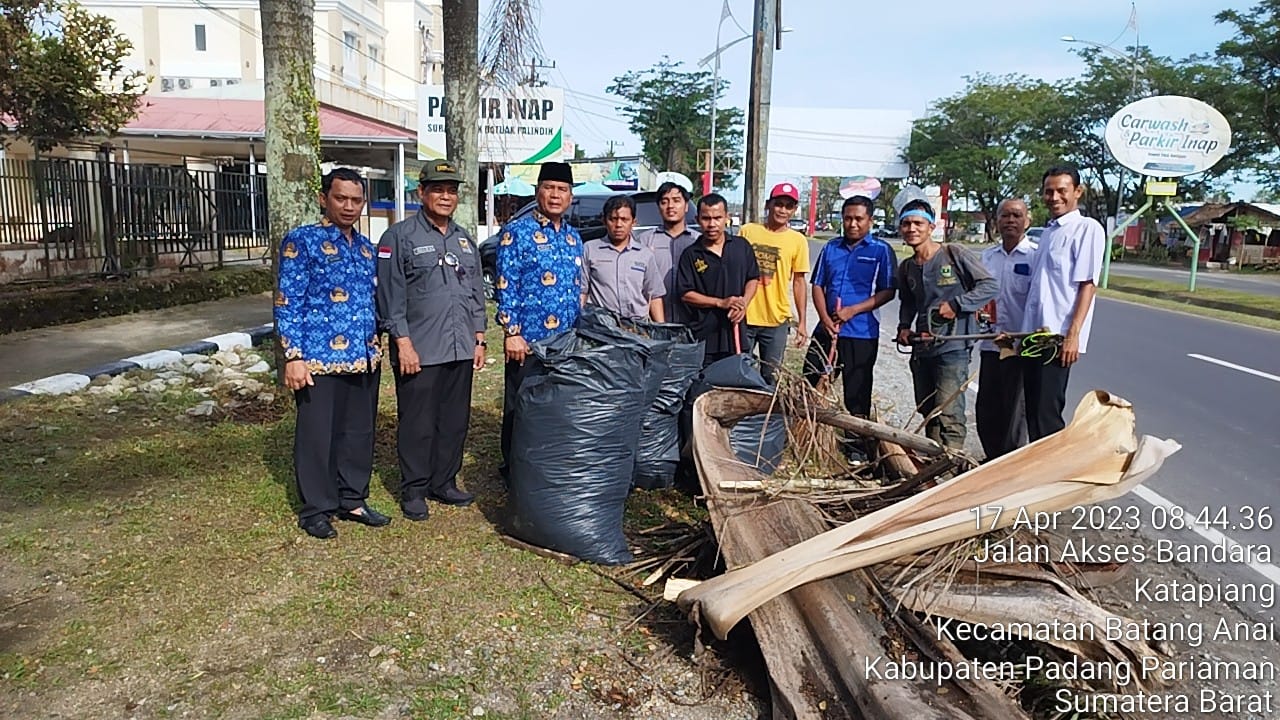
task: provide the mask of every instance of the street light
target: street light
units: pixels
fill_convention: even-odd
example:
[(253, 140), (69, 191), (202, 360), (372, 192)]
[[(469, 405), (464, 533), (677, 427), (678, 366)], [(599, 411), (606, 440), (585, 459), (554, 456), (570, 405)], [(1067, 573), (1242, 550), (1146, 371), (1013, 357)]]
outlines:
[[(1130, 100), (1135, 99), (1138, 94), (1138, 72), (1146, 69), (1138, 60), (1139, 41), (1135, 27), (1135, 39), (1132, 55), (1127, 55), (1110, 45), (1076, 38), (1070, 35), (1061, 36), (1060, 40), (1067, 43), (1074, 43), (1086, 45), (1108, 53), (1121, 60), (1131, 64), (1131, 85)], [(1103, 259), (1103, 266), (1099, 282), (1100, 288), (1107, 288), (1109, 283), (1109, 276), (1111, 252), (1111, 239), (1109, 239)], [(1122, 164), (1117, 190), (1116, 213), (1117, 221), (1123, 199), (1123, 189), (1126, 172), (1126, 168)], [(1141, 189), (1141, 175), (1135, 172), (1135, 189)]]
[[(713, 52), (699, 60), (698, 67), (703, 68), (714, 61), (713, 72), (711, 119), (711, 131), (707, 178), (704, 182), (704, 194), (714, 189), (714, 176), (716, 149), (717, 121), (717, 107), (719, 84), (720, 58), (722, 53), (729, 48), (744, 41), (752, 39), (752, 35), (748, 33), (726, 44), (721, 44), (720, 39), (723, 22), (733, 17), (727, 11), (723, 13), (717, 29), (716, 48)], [(784, 33), (792, 32), (794, 28), (784, 27), (779, 32)]]

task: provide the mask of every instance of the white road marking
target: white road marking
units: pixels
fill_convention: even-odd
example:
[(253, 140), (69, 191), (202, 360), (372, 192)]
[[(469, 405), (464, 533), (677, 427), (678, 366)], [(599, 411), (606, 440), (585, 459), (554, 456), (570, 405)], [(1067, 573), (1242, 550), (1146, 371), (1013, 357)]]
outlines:
[[(1213, 545), (1225, 544), (1233, 548), (1240, 546), (1239, 543), (1213, 528), (1203, 528), (1193, 525), (1187, 529), (1192, 530)], [(1139, 485), (1130, 492), (1153, 506), (1158, 506), (1170, 510), (1175, 507), (1173, 503), (1149, 488)], [(1251, 562), (1247, 566), (1274, 584), (1280, 586), (1280, 568), (1270, 563)], [(1182, 508), (1185, 517), (1194, 517), (1194, 513)]]
[(1268, 373), (1243, 366), (1212, 357), (1199, 354), (1192, 353), (1187, 355), (1189, 357), (1200, 360), (1256, 376), (1271, 380), (1276, 382), (1280, 382), (1280, 376)]

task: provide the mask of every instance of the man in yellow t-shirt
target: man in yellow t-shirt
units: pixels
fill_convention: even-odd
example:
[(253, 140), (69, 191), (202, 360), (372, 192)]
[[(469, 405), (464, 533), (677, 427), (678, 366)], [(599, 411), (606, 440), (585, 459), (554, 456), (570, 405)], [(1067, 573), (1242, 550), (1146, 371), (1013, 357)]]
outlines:
[(795, 300), (796, 347), (803, 347), (807, 338), (806, 312), (808, 287), (805, 277), (809, 270), (808, 238), (788, 226), (799, 204), (799, 192), (792, 183), (780, 183), (772, 189), (766, 207), (765, 224), (749, 223), (742, 226), (740, 233), (753, 247), (760, 270), (759, 288), (746, 311), (746, 330), (743, 346), (744, 352), (753, 352), (758, 348), (762, 374), (770, 384), (775, 382), (777, 369), (781, 366), (788, 334), (792, 324), (792, 300)]

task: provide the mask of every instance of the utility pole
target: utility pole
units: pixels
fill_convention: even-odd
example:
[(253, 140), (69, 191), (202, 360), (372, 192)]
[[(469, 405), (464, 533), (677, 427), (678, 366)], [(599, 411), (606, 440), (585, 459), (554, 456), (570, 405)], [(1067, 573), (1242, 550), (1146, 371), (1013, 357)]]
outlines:
[(550, 65), (541, 63), (537, 57), (530, 61), (530, 70), (529, 85), (533, 87), (541, 87), (546, 84), (539, 78), (538, 69), (556, 69), (556, 64), (554, 60)]
[(777, 39), (779, 0), (755, 0), (753, 27), (753, 42), (749, 106), (747, 118), (746, 157), (743, 222), (761, 221), (761, 204), (765, 191), (765, 178), (767, 162), (768, 133), (773, 55)]

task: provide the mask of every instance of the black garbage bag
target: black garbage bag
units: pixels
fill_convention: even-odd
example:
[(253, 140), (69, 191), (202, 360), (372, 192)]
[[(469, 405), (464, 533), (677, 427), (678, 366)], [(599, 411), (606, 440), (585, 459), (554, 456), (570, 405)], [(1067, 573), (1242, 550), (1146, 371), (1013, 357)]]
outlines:
[(510, 532), (531, 543), (601, 564), (623, 564), (632, 560), (622, 529), (624, 507), (631, 485), (642, 415), (656, 393), (665, 366), (660, 362), (664, 345), (589, 322), (584, 326), (530, 346), (540, 373), (524, 380), (517, 395), (511, 452), (509, 498)]
[(700, 372), (704, 355), (704, 342), (693, 340), (692, 331), (683, 325), (622, 318), (605, 309), (588, 306), (583, 312), (579, 327), (596, 328), (603, 327), (619, 329), (633, 334), (650, 347), (655, 359), (660, 356), (665, 366), (657, 391), (642, 419), (633, 482), (634, 487), (648, 490), (672, 487), (680, 458), (680, 414), (689, 388)]
[[(739, 421), (730, 429), (730, 443), (738, 460), (767, 474), (775, 471), (782, 461), (787, 439), (787, 428), (784, 416), (780, 413), (752, 416)], [(685, 409), (682, 415), (682, 434), (687, 442), (692, 440), (692, 406), (697, 397), (715, 388), (733, 388), (752, 389), (772, 392), (775, 388), (766, 382), (760, 373), (756, 359), (748, 354), (738, 354), (717, 361), (706, 367), (690, 388)], [(683, 459), (681, 473), (690, 484), (696, 485), (696, 473), (691, 456)]]

